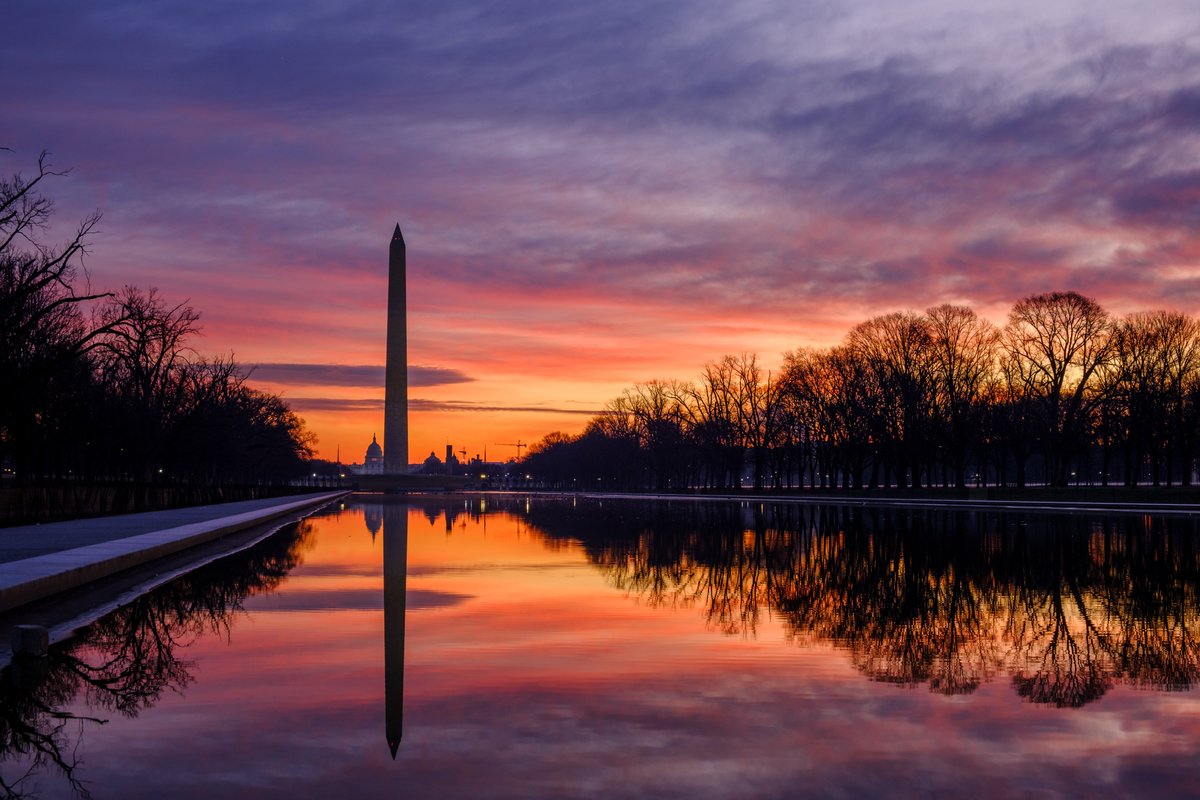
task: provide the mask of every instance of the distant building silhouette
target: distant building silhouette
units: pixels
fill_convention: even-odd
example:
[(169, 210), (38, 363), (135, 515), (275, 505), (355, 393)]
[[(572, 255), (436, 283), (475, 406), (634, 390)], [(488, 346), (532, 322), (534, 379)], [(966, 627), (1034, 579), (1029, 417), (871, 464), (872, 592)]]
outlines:
[(445, 466), (435, 453), (431, 451), (430, 455), (424, 460), (422, 467), (422, 473), (430, 475), (440, 475), (445, 473)]

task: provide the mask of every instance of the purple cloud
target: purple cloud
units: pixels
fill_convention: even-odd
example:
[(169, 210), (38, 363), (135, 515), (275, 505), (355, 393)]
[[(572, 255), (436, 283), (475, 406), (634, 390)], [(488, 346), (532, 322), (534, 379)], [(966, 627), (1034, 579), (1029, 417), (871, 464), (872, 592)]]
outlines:
[[(417, 398), (409, 398), (408, 405), (410, 412), (441, 411), (466, 412), (499, 412), (576, 415), (590, 417), (601, 413), (599, 408), (577, 408), (531, 405), (526, 406), (485, 404), (454, 400), (432, 400)], [(354, 399), (309, 397), (288, 398), (288, 403), (299, 411), (321, 411), (332, 412), (383, 411), (384, 399), (359, 398)]]
[(1190, 170), (1151, 177), (1125, 186), (1114, 197), (1114, 208), (1123, 220), (1135, 224), (1174, 229), (1197, 228), (1200, 224), (1200, 170)]
[[(261, 363), (252, 366), (252, 378), (278, 384), (356, 387), (380, 387), (384, 386), (385, 366), (364, 365), (314, 364), (294, 363)], [(413, 365), (408, 368), (409, 387), (429, 387), (470, 382), (474, 379), (459, 370), (439, 367)]]

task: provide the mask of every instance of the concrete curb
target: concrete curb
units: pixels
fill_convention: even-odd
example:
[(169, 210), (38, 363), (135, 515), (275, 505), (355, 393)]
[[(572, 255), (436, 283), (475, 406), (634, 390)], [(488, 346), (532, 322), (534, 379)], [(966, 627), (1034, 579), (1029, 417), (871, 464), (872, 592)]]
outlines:
[(350, 492), (339, 491), (229, 516), (137, 535), (21, 560), (0, 564), (0, 613), (83, 585), (287, 514), (303, 508), (324, 505)]

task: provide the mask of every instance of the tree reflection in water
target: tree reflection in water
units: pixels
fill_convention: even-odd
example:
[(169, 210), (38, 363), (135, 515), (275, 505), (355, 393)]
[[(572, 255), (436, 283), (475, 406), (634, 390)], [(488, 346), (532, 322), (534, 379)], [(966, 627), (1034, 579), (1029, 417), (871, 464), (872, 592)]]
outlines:
[[(167, 691), (179, 692), (191, 682), (192, 664), (181, 656), (197, 637), (214, 633), (227, 636), (234, 617), (242, 611), (242, 602), (249, 596), (272, 591), (313, 546), (313, 523), (305, 519), (233, 558), (225, 559), (183, 576), (96, 621), (42, 659), (16, 662), (0, 675), (0, 760), (17, 763), (22, 771), (18, 778), (0, 777), (0, 788), (9, 798), (34, 794), (33, 779), (47, 769), (57, 770), (79, 796), (90, 796), (85, 783), (76, 775), (78, 744), (88, 724), (103, 724), (105, 713), (133, 717), (152, 705)], [(82, 716), (63, 710), (81, 700), (97, 716)]]
[(1123, 515), (1096, 517), (838, 506), (579, 501), (575, 503), (488, 499), (488, 507), (522, 516), (550, 541), (576, 539), (613, 584), (650, 605), (701, 609), (712, 626), (726, 633), (754, 635), (762, 613), (781, 614), (794, 642), (830, 642), (848, 651), (856, 668), (873, 680), (905, 685), (922, 685), (946, 695), (969, 693), (997, 675), (1009, 676), (1018, 695), (1032, 702), (1076, 708), (1102, 696), (1114, 684), (1161, 690), (1189, 690), (1200, 676), (1199, 531), (1193, 519)]

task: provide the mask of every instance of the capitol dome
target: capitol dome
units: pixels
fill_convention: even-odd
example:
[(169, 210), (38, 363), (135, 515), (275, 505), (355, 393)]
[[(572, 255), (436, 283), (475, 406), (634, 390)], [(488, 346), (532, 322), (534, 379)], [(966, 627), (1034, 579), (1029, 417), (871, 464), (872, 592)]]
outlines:
[(375, 435), (373, 434), (372, 441), (367, 447), (364, 459), (364, 472), (367, 474), (382, 474), (383, 468), (383, 451), (381, 447), (378, 443)]

